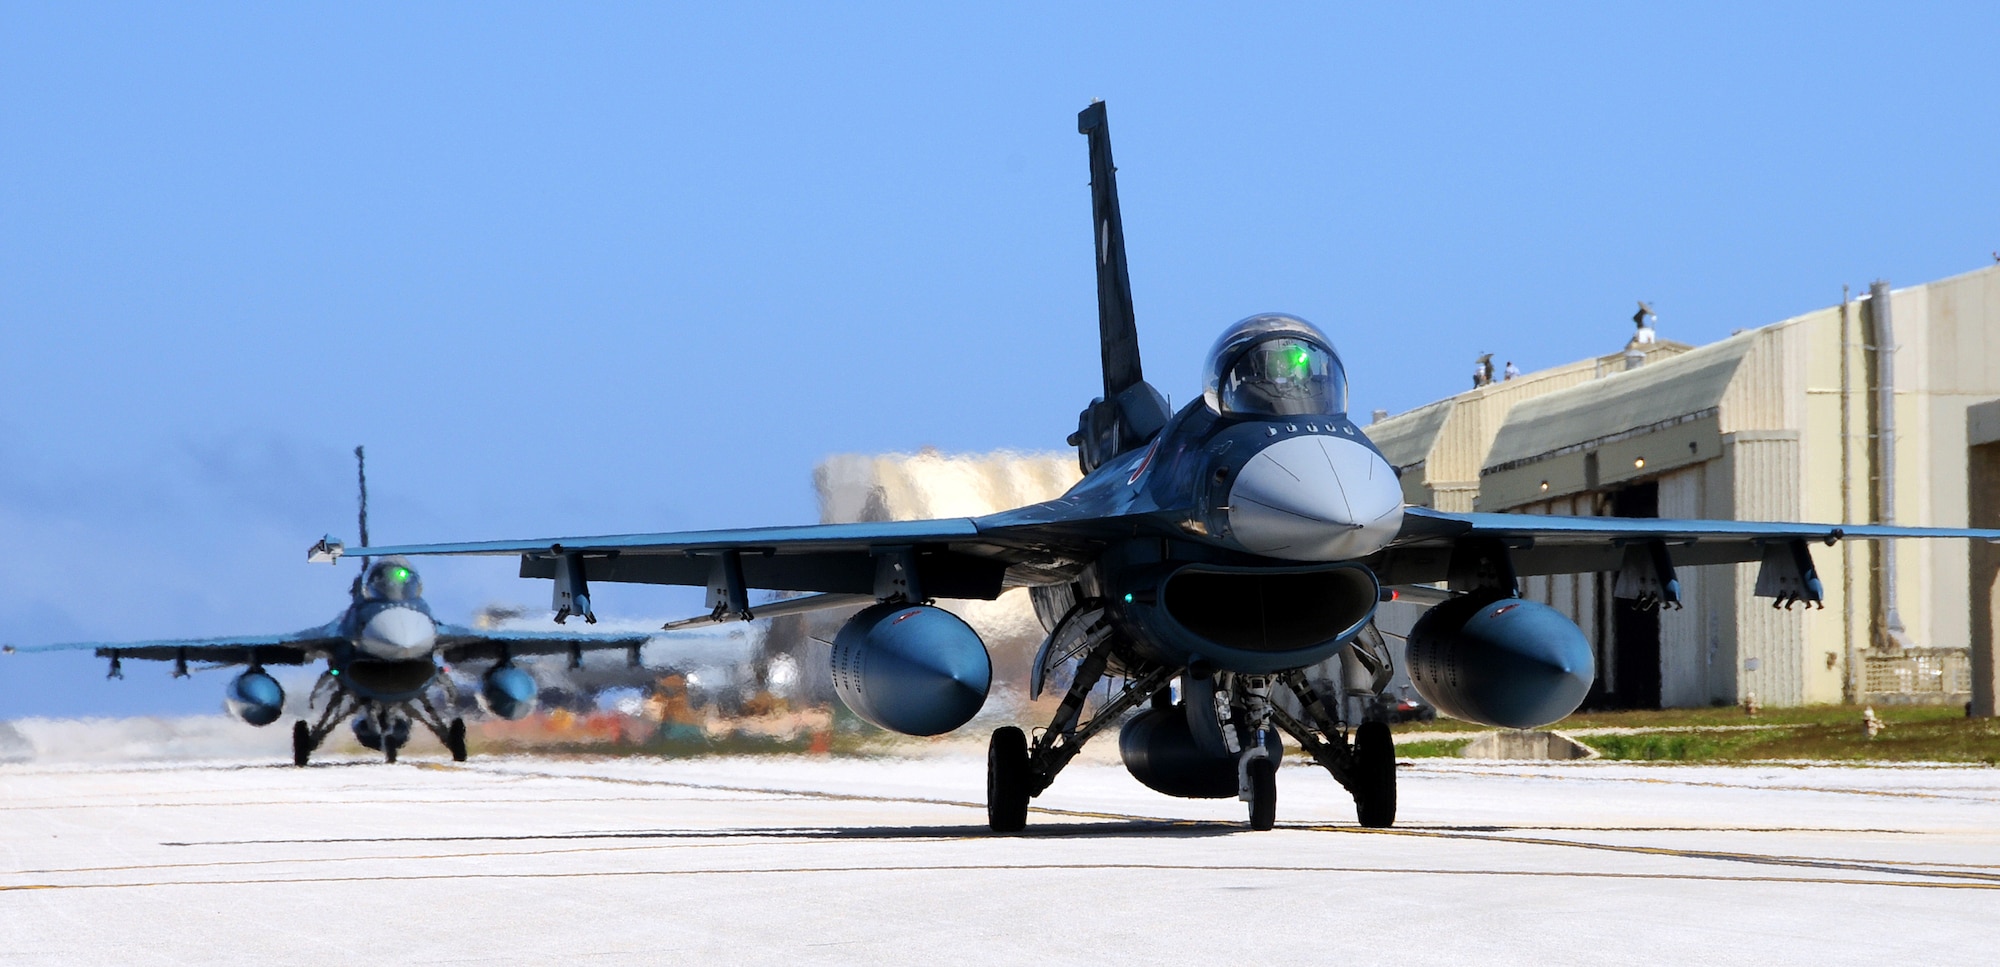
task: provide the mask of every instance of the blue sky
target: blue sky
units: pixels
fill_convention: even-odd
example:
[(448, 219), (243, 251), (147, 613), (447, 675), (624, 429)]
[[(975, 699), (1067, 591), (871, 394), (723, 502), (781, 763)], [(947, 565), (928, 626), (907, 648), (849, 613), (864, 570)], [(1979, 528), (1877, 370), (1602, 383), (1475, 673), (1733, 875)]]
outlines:
[[(2000, 243), (1998, 8), (1987, 5), (1421, 5), (1272, 4), (1246, 11), (1130, 5), (589, 5), (0, 5), (0, 640), (17, 643), (283, 631), (327, 620), (351, 573), (305, 565), (302, 549), (323, 531), (353, 537), (351, 447), (369, 446), (375, 536), (400, 541), (658, 530), (813, 520), (811, 466), (829, 452), (1059, 447), (1097, 383), (1085, 146), (1073, 117), (1093, 96), (1109, 101), (1147, 375), (1178, 401), (1196, 392), (1201, 351), (1225, 324), (1258, 310), (1295, 311), (1327, 328), (1347, 358), (1357, 410), (1408, 408), (1461, 388), (1480, 350), (1531, 369), (1619, 347), (1636, 298), (1655, 303), (1663, 335), (1698, 343), (1837, 301), (1842, 284), (1922, 282), (1989, 264)], [(15, 656), (0, 663), (0, 716), (212, 710), (222, 681), (170, 682), (154, 667), (107, 686), (95, 661)], [(447, 619), (491, 601), (543, 604), (547, 589), (489, 560), (427, 564), (426, 584)], [(597, 595), (609, 615), (668, 615), (690, 604), (679, 591), (616, 587)]]

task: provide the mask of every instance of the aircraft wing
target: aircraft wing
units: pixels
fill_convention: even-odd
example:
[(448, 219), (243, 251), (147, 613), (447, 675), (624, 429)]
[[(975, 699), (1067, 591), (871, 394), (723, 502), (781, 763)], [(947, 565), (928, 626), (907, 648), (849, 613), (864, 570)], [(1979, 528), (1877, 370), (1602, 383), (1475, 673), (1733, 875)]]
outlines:
[(577, 656), (586, 651), (638, 648), (654, 636), (648, 633), (616, 633), (600, 634), (529, 631), (482, 630), (441, 623), (438, 627), (438, 652), (449, 662), (497, 660), (505, 656), (553, 655), (568, 654)]
[(81, 642), (9, 648), (22, 653), (91, 650), (100, 658), (198, 662), (226, 665), (270, 664), (281, 665), (300, 665), (324, 656), (332, 648), (346, 640), (339, 632), (337, 622), (291, 634), (156, 640), (125, 642)]
[(1516, 576), (1619, 571), (1632, 546), (1664, 545), (1674, 565), (1704, 565), (1762, 561), (1773, 549), (1858, 539), (1927, 538), (1974, 539), (2000, 543), (2000, 530), (1844, 524), (1541, 515), (1496, 513), (1455, 513), (1412, 507), (1406, 509), (1403, 527), (1378, 568), (1386, 584), (1417, 584), (1447, 580), (1453, 550), (1465, 541), (1491, 540), (1506, 547)]
[(309, 552), (309, 560), (330, 561), (344, 555), (518, 555), (522, 577), (557, 578), (559, 570), (577, 566), (587, 581), (850, 594), (882, 594), (884, 581), (902, 580), (900, 568), (922, 575), (922, 597), (993, 599), (1007, 586), (1059, 581), (1090, 560), (1108, 539), (1131, 535), (1134, 527), (1150, 526), (1138, 518), (1092, 517), (1061, 500), (986, 517), (816, 525), (664, 533), (407, 545), (348, 549), (324, 539)]

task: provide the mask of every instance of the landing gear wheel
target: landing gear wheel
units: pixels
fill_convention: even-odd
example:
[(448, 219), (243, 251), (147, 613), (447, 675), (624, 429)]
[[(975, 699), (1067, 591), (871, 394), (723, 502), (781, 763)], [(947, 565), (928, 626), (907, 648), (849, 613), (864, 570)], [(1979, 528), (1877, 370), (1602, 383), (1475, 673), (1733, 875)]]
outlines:
[(460, 762), (466, 761), (467, 757), (465, 724), (461, 718), (454, 718), (450, 723), (447, 729), (445, 744), (452, 757), (453, 761)]
[(1356, 733), (1354, 758), (1355, 798), (1359, 825), (1370, 828), (1388, 828), (1393, 825), (1397, 809), (1395, 749), (1388, 725), (1379, 721), (1361, 724)]
[(1030, 764), (1027, 740), (1021, 728), (1009, 726), (996, 729), (991, 735), (987, 768), (987, 806), (990, 830), (997, 833), (1020, 832), (1025, 826), (1030, 793)]
[(1251, 796), (1249, 803), (1249, 815), (1250, 829), (1258, 831), (1266, 831), (1274, 828), (1276, 799), (1275, 763), (1267, 758), (1257, 758), (1248, 763), (1247, 771), (1250, 782)]
[(298, 767), (305, 767), (308, 763), (313, 747), (310, 727), (304, 720), (295, 721), (292, 737), (293, 742), (294, 764)]
[(386, 762), (392, 764), (396, 762), (398, 753), (399, 746), (391, 741), (387, 741), (385, 737), (382, 747)]

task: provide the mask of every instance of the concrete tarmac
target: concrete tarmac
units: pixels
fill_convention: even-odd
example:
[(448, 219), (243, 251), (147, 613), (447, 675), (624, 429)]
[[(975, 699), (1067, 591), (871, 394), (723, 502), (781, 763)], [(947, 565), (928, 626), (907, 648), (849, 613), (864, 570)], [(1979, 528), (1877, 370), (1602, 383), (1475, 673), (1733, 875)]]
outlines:
[(1147, 792), (1115, 765), (1079, 760), (1037, 804), (1026, 835), (997, 838), (984, 831), (982, 759), (957, 753), (910, 760), (770, 758), (489, 758), (456, 765), (412, 751), (398, 766), (351, 758), (299, 769), (266, 761), (186, 764), (0, 765), (0, 962), (8, 965), (530, 963), (871, 964), (1817, 964), (1993, 961), (2000, 938), (2000, 770), (1989, 768), (1691, 767), (1414, 761), (1402, 767), (1400, 822), (1389, 832), (1358, 829), (1350, 800), (1319, 769), (1289, 761), (1280, 773), (1279, 830), (1249, 833), (1237, 801), (1178, 801)]

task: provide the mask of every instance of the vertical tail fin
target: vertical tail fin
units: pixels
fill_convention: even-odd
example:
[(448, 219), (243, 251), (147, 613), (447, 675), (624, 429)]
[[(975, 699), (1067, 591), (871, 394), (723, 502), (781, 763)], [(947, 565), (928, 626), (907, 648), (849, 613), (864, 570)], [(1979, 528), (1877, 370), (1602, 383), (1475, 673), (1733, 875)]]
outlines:
[(1078, 432), (1070, 437), (1071, 444), (1079, 447), (1079, 463), (1086, 474), (1120, 454), (1144, 445), (1164, 427), (1169, 416), (1164, 398), (1144, 380), (1133, 311), (1125, 245), (1104, 103), (1096, 100), (1078, 115), (1078, 130), (1088, 138), (1099, 317), (1100, 343), (1104, 393), (1080, 414)]
[[(365, 547), (369, 546), (367, 502), (367, 489), (365, 471), (365, 456), (364, 447), (358, 446), (353, 450), (357, 460), (357, 473), (359, 492), (358, 517), (360, 546)], [(364, 579), (371, 560), (365, 556), (361, 560)]]
[(1088, 137), (1100, 336), (1105, 399), (1112, 399), (1143, 379), (1127, 263), (1126, 250), (1104, 101), (1095, 101), (1078, 115), (1078, 131)]

